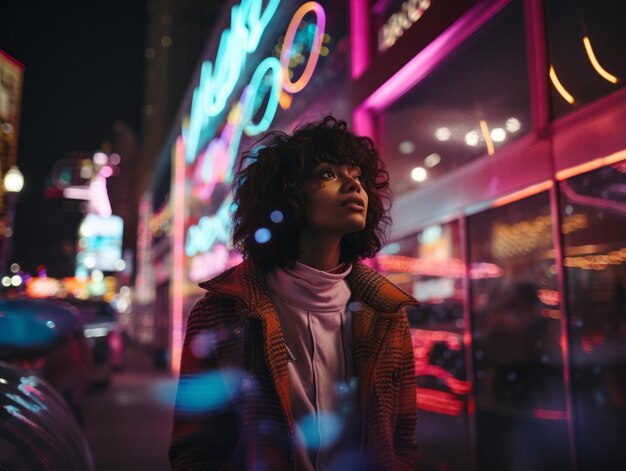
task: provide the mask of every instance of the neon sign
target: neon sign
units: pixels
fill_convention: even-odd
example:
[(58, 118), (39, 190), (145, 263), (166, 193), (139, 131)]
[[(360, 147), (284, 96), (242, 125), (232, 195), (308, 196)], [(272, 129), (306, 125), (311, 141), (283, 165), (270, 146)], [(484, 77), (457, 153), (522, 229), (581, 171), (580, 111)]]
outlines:
[(208, 123), (210, 118), (218, 115), (222, 112), (236, 85), (245, 65), (247, 55), (255, 51), (265, 28), (269, 23), (277, 9), (280, 0), (270, 0), (262, 13), (262, 0), (243, 0), (240, 5), (233, 6), (231, 13), (231, 27), (222, 32), (215, 62), (206, 61), (202, 64), (199, 84), (194, 91), (191, 111), (189, 132), (186, 142), (186, 158), (187, 164), (193, 162), (197, 153), (200, 136)]
[(398, 39), (416, 22), (421, 18), (424, 13), (431, 5), (431, 0), (408, 0), (402, 3), (401, 10), (392, 15), (384, 25), (380, 28), (378, 46), (380, 52), (385, 51), (395, 44)]
[[(191, 178), (193, 194), (199, 199), (208, 200), (218, 183), (228, 184), (232, 182), (235, 162), (243, 133), (251, 137), (268, 130), (274, 118), (282, 96), (286, 93), (296, 93), (304, 89), (310, 80), (318, 61), (322, 44), (326, 21), (324, 9), (316, 2), (306, 2), (295, 12), (286, 31), (280, 58), (267, 57), (258, 64), (249, 82), (244, 88), (238, 101), (231, 107), (221, 133), (210, 141), (203, 151), (199, 152), (200, 136), (209, 127), (210, 119), (223, 111), (243, 70), (246, 55), (256, 50), (262, 34), (279, 2), (271, 0), (261, 15), (261, 2), (256, 0), (245, 0), (239, 8), (234, 7), (231, 14), (231, 28), (222, 35), (214, 69), (209, 61), (203, 63), (199, 86), (194, 90), (189, 126), (188, 130), (182, 129), (186, 147), (185, 158), (187, 164), (196, 163)], [(201, 218), (198, 224), (189, 227), (185, 243), (186, 254), (191, 257), (199, 253), (207, 252), (216, 241), (226, 243), (231, 223), (229, 210), (232, 200), (228, 197), (213, 216)], [(310, 53), (301, 76), (293, 82), (289, 76), (289, 62), (297, 30), (308, 13), (314, 13), (316, 20)], [(238, 57), (230, 62), (226, 62), (224, 50), (234, 52)], [(224, 83), (217, 85), (216, 81), (219, 76)], [(260, 109), (264, 103), (266, 108)]]
[(461, 335), (456, 333), (438, 330), (411, 329), (411, 334), (415, 360), (415, 373), (417, 377), (430, 376), (436, 378), (451, 391), (450, 392), (429, 388), (417, 388), (417, 404), (418, 408), (437, 413), (458, 416), (463, 412), (463, 404), (471, 389), (471, 383), (457, 378), (450, 372), (443, 367), (433, 364), (432, 356), (435, 345), (441, 343), (450, 351), (461, 353), (464, 346)]

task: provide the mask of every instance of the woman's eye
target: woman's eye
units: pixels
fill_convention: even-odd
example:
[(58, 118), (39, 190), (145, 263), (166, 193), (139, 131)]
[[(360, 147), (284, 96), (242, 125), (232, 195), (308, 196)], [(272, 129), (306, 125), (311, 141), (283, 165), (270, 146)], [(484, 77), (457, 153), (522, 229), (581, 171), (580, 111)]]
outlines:
[(352, 179), (356, 179), (360, 181), (361, 182), (363, 182), (364, 179), (362, 175), (357, 175), (352, 177), (354, 178)]
[(335, 175), (333, 171), (331, 170), (325, 170), (321, 172), (320, 175), (323, 178), (333, 178)]

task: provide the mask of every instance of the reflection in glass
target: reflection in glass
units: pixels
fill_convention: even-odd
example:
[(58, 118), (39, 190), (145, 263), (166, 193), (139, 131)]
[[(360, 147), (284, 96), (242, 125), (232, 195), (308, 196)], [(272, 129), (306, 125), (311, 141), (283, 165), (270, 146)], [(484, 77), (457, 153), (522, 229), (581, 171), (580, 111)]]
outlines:
[(584, 1), (558, 0), (545, 1), (548, 40), (549, 46), (550, 86), (553, 117), (558, 118), (577, 108), (622, 88), (626, 78), (626, 30), (623, 25), (626, 14), (626, 3), (612, 0)]
[(379, 116), (381, 154), (388, 163), (394, 194), (399, 195), (417, 188), (422, 188), (444, 175), (484, 155), (491, 154), (530, 131), (530, 111), (523, 8), (522, 1), (514, 1), (460, 47), (433, 72)]
[(571, 178), (560, 185), (563, 218), (577, 217), (575, 226), (563, 224), (564, 260), (567, 289), (567, 308), (571, 321), (570, 325), (573, 401), (579, 453), (579, 470), (604, 469), (626, 469), (626, 454), (623, 447), (626, 442), (626, 168), (625, 161), (617, 164)]
[(460, 257), (459, 224), (455, 222), (449, 224), (430, 226), (416, 235), (412, 235), (387, 246), (377, 258), (378, 269), (393, 282), (419, 299), (422, 304), (420, 308), (407, 308), (412, 333), (416, 367), (417, 405), (419, 412), (419, 425), (417, 431), (417, 440), (421, 448), (424, 461), (423, 469), (466, 470), (471, 460), (470, 452), (468, 413), (468, 397), (471, 386), (467, 379), (465, 359), (462, 279), (465, 274), (465, 266)]
[(547, 192), (472, 216), (467, 220), (471, 263), (491, 263), (501, 268), (501, 277), (470, 278), (475, 376), (476, 422), (479, 469), (508, 470), (570, 469), (560, 333), (559, 293), (557, 287), (549, 198)]

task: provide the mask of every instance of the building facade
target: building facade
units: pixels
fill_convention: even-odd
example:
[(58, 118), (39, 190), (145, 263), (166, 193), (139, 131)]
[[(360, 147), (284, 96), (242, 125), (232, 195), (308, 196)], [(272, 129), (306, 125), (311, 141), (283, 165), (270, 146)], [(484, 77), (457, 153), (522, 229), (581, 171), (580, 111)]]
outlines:
[(414, 341), (419, 421), (417, 437), (423, 451), (425, 469), (622, 469), (626, 458), (620, 446), (626, 437), (626, 131), (626, 69), (622, 4), (606, 0), (592, 5), (561, 0), (439, 0), (308, 2), (270, 0), (266, 2), (229, 3), (217, 20), (164, 147), (152, 188), (166, 197), (146, 201), (145, 243), (157, 256), (146, 256), (146, 277), (137, 281), (154, 287), (162, 315), (157, 333), (172, 370), (178, 367), (186, 313), (202, 293), (197, 284), (241, 260), (229, 244), (230, 186), (240, 152), (250, 147), (258, 134), (268, 129), (290, 130), (300, 121), (333, 113), (374, 139), (389, 170), (394, 194), (393, 225), (389, 242), (373, 263), (378, 270), (422, 301), (422, 308), (408, 311)]

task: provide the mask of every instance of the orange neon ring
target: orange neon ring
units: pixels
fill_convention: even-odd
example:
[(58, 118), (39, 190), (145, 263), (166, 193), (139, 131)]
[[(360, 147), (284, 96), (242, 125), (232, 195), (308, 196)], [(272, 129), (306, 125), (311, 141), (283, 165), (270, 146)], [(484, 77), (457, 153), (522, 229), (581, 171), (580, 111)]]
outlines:
[[(307, 85), (311, 78), (317, 63), (320, 53), (326, 21), (325, 12), (322, 6), (318, 2), (311, 1), (303, 4), (295, 13), (288, 27), (283, 44), (280, 60), (283, 67), (283, 86), (284, 90), (290, 93), (296, 93), (300, 91)], [(305, 15), (310, 12), (315, 12), (317, 20), (317, 36), (313, 42), (308, 61), (304, 71), (298, 80), (294, 82), (291, 81), (288, 74), (289, 70), (288, 66), (294, 39), (298, 27)]]

